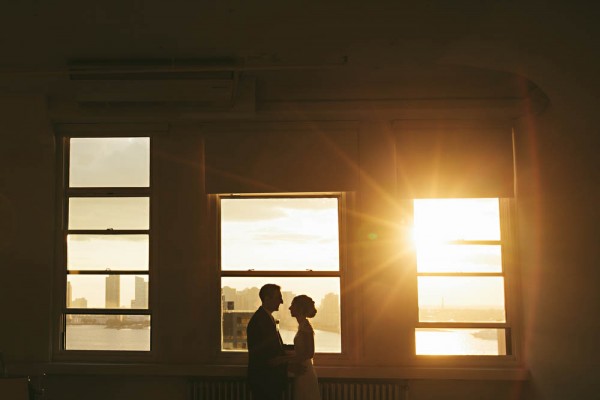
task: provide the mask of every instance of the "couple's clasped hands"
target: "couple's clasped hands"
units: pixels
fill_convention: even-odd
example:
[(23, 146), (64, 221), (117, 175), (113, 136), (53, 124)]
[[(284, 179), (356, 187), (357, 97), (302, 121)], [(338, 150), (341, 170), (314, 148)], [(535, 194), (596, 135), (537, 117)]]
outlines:
[(305, 373), (307, 369), (307, 367), (301, 364), (295, 362), (292, 362), (288, 363), (288, 372), (296, 376), (301, 375)]
[(285, 364), (287, 363), (287, 368), (288, 372), (294, 375), (300, 375), (307, 371), (307, 367), (298, 362), (295, 352), (292, 350), (286, 350), (284, 355), (279, 356), (272, 358), (268, 363), (273, 366)]
[(288, 357), (288, 373), (290, 373), (294, 375), (301, 375), (306, 372), (307, 368), (306, 366), (302, 365), (299, 361), (295, 351), (291, 350), (286, 350), (286, 356), (284, 357)]

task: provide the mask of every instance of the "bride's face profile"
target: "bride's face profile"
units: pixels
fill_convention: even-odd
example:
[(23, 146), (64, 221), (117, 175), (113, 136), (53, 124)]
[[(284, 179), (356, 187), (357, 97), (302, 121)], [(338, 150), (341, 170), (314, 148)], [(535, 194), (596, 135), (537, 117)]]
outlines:
[(299, 312), (298, 307), (296, 302), (292, 301), (292, 302), (289, 308), (291, 316), (294, 317), (295, 317), (299, 316)]

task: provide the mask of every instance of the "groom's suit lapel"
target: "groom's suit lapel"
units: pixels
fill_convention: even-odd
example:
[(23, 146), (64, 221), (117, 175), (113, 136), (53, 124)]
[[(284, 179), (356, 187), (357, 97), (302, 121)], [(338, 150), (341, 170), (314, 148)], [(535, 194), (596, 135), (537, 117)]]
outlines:
[(273, 318), (272, 314), (268, 313), (267, 311), (263, 309), (263, 311), (266, 315), (266, 320), (268, 320), (268, 323), (272, 326), (274, 331), (275, 331), (276, 336), (279, 343), (280, 348), (283, 349), (283, 342), (281, 336), (274, 318)]

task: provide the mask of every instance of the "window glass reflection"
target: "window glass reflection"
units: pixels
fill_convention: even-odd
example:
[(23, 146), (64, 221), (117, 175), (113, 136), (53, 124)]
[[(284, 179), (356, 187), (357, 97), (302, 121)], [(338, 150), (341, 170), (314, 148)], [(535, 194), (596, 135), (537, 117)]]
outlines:
[(419, 328), (415, 330), (416, 350), (416, 355), (492, 355), (494, 356), (507, 354), (506, 343), (506, 331), (503, 329), (485, 329), (481, 328), (473, 329), (441, 329)]
[(418, 284), (419, 322), (505, 322), (504, 294), (504, 279), (500, 277), (435, 277), (419, 276)]
[(73, 197), (69, 199), (69, 229), (74, 230), (91, 229), (98, 229), (102, 230), (111, 229), (149, 229), (149, 197), (99, 198), (83, 198)]
[(420, 273), (430, 273), (434, 272), (441, 273), (466, 272), (489, 273), (502, 272), (501, 245), (450, 245), (436, 244), (421, 248), (417, 245), (417, 271)]
[(144, 309), (148, 309), (148, 276), (120, 275), (67, 275), (67, 293), (66, 304), (68, 308), (121, 308)]
[(150, 139), (146, 137), (132, 137), (130, 138), (70, 138), (69, 187), (148, 187), (150, 176)]
[(496, 197), (488, 199), (420, 199), (414, 201), (414, 215), (415, 237), (417, 245), (435, 242), (457, 240), (500, 240), (499, 207), (499, 201)]
[(66, 314), (65, 350), (97, 350), (130, 351), (150, 351), (150, 316), (146, 315), (86, 315)]
[(76, 234), (67, 236), (67, 268), (70, 270), (147, 270), (149, 258), (149, 240), (148, 235), (82, 235)]
[(338, 198), (247, 198), (237, 199), (222, 198), (221, 203), (221, 266), (223, 270), (283, 270), (306, 271), (339, 270), (339, 243)]

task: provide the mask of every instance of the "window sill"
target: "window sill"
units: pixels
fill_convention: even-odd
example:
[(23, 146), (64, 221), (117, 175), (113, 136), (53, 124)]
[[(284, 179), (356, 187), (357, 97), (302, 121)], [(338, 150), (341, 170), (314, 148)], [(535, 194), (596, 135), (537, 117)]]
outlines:
[[(8, 365), (7, 371), (9, 376), (64, 375), (98, 375), (165, 376), (196, 377), (200, 376), (217, 377), (240, 377), (246, 375), (246, 365), (238, 365), (149, 364), (73, 363), (48, 363), (46, 364), (18, 364)], [(361, 379), (435, 380), (476, 380), (499, 381), (525, 381), (529, 379), (530, 375), (528, 370), (520, 367), (507, 367), (503, 368), (479, 367), (462, 368), (454, 367), (316, 367), (317, 376), (324, 378)]]

